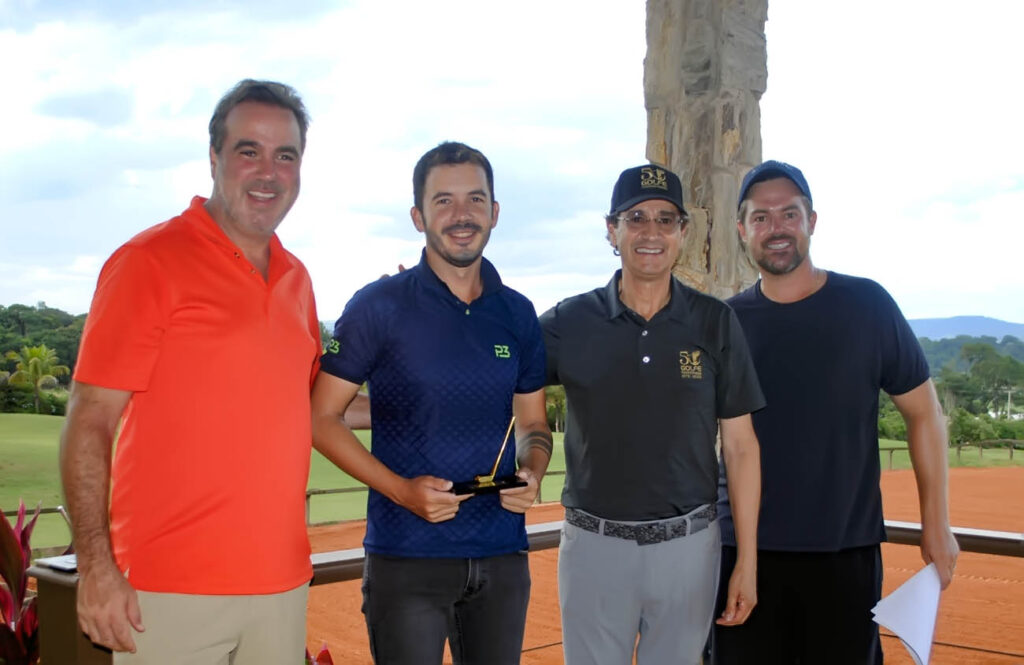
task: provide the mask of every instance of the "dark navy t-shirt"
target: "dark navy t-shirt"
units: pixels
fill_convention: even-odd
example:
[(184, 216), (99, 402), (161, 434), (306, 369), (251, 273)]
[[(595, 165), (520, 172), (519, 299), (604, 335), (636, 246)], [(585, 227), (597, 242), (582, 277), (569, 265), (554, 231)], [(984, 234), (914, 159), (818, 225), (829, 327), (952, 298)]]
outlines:
[[(484, 258), (481, 269), (484, 288), (481, 296), (468, 305), (460, 301), (427, 265), (425, 256), (417, 266), (402, 273), (369, 284), (354, 295), (335, 325), (334, 340), (322, 359), (321, 370), (353, 383), (368, 382), (373, 427), (372, 454), (398, 475), (409, 478), (428, 474), (453, 481), (469, 481), (479, 474), (490, 473), (511, 419), (513, 395), (533, 392), (544, 387), (545, 353), (535, 311), (528, 298), (503, 285), (493, 266)], [(465, 499), (454, 519), (433, 525), (371, 489), (368, 500), (365, 548), (368, 552), (395, 556), (476, 558), (508, 553), (528, 548), (523, 515), (503, 509), (496, 493)], [(510, 439), (498, 471), (499, 475), (515, 473), (515, 444)]]
[[(921, 347), (895, 302), (881, 286), (870, 280), (829, 272), (824, 287), (801, 301), (781, 305), (764, 297), (759, 283), (729, 300), (744, 330), (768, 406), (752, 415), (761, 450), (762, 496), (758, 535), (758, 549), (785, 551), (834, 551), (884, 542), (877, 426), (879, 389), (894, 395), (906, 393), (928, 380), (929, 370)], [(724, 544), (736, 545), (723, 473), (718, 494)]]

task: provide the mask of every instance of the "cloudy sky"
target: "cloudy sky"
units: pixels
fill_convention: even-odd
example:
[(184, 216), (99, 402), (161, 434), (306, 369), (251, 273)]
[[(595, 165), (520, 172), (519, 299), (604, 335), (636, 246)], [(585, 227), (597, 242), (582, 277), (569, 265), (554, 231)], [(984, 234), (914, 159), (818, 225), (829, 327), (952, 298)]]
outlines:
[[(483, 150), (494, 164), (501, 217), (487, 252), (509, 284), (530, 296), (540, 312), (561, 298), (603, 284), (617, 264), (603, 238), (602, 216), (618, 171), (644, 161), (645, 117), (642, 88), (645, 10), (642, 0), (519, 0), (511, 4), (468, 1), (235, 2), (211, 0), (0, 0), (0, 56), (6, 80), (0, 118), (8, 133), (0, 143), (0, 304), (44, 302), (76, 313), (86, 311), (102, 260), (133, 234), (182, 211), (193, 194), (210, 194), (206, 125), (217, 99), (241, 77), (270, 78), (291, 83), (303, 95), (313, 117), (303, 168), (302, 196), (279, 230), (284, 242), (311, 270), (322, 320), (334, 320), (352, 293), (369, 279), (417, 261), (422, 241), (409, 220), (412, 166), (421, 154), (443, 139), (461, 140)], [(1024, 131), (1019, 117), (1024, 101), (1018, 71), (1024, 2), (981, 0), (969, 6), (949, 1), (827, 3), (813, 0), (771, 0), (768, 27), (769, 88), (762, 100), (764, 156), (797, 163), (810, 181), (820, 219), (811, 252), (820, 266), (872, 277), (891, 290), (910, 318), (979, 314), (1024, 323)]]

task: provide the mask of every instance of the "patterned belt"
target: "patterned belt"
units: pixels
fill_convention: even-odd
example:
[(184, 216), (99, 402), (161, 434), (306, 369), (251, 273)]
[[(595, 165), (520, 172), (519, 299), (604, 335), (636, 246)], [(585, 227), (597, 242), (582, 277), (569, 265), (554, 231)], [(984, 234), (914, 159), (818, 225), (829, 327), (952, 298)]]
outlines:
[(708, 527), (715, 519), (717, 514), (715, 504), (710, 504), (685, 515), (666, 519), (641, 522), (622, 522), (603, 519), (574, 508), (567, 508), (565, 512), (565, 520), (570, 524), (587, 531), (613, 537), (635, 541), (639, 546), (664, 542), (696, 533)]

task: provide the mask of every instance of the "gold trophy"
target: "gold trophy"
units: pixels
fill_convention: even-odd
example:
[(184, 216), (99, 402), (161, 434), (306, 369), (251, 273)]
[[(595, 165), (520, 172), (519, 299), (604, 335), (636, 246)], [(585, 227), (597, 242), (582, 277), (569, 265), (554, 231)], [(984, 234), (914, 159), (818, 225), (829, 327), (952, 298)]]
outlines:
[(457, 495), (494, 493), (506, 488), (520, 487), (527, 486), (527, 482), (514, 475), (495, 477), (503, 454), (513, 429), (515, 417), (514, 415), (510, 422), (503, 442), (493, 466), (490, 474), (476, 475), (473, 481), (458, 482), (454, 483), (450, 491)]

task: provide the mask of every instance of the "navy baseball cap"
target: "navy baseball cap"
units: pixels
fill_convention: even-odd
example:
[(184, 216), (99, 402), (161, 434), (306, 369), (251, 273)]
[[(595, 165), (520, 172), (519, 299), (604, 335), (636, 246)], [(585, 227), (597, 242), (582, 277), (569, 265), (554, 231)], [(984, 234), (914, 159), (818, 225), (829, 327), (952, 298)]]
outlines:
[(781, 177), (790, 180), (809, 201), (813, 202), (808, 183), (800, 170), (796, 167), (784, 162), (768, 160), (750, 170), (743, 179), (739, 194), (738, 209), (747, 197), (750, 189), (757, 183)]
[(674, 204), (681, 213), (685, 212), (683, 206), (682, 186), (679, 177), (667, 168), (654, 164), (648, 164), (627, 169), (621, 173), (613, 189), (610, 214), (615, 215), (622, 212), (643, 201), (654, 199), (666, 200)]

